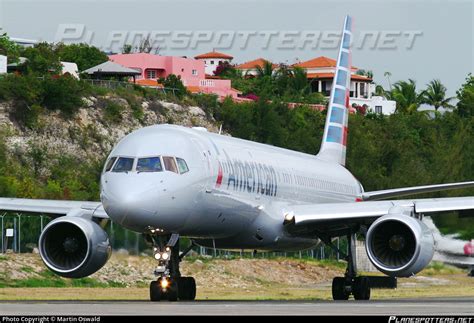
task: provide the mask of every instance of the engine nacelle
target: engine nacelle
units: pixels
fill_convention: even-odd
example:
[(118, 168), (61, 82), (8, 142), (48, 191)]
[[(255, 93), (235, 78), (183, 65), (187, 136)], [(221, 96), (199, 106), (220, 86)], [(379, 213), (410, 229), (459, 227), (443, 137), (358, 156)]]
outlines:
[(386, 274), (393, 277), (408, 277), (417, 273), (427, 266), (433, 257), (434, 251), (434, 239), (431, 230), (424, 223), (417, 219), (403, 214), (388, 214), (376, 220), (370, 227), (367, 233), (366, 240), (366, 248), (369, 259), (377, 269)]
[(39, 249), (42, 260), (48, 268), (60, 276), (70, 278), (81, 278), (92, 274), (102, 268), (108, 260), (111, 254), (111, 249), (107, 233), (96, 223), (85, 218), (70, 216), (64, 216), (51, 221), (44, 229), (39, 240)]

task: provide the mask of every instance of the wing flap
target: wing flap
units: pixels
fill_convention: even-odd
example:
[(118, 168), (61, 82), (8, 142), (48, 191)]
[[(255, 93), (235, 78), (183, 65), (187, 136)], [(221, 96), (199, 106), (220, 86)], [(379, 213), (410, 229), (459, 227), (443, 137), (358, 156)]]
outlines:
[(454, 198), (420, 199), (416, 200), (401, 200), (379, 201), (341, 203), (335, 203), (308, 205), (296, 205), (291, 207), (291, 211), (285, 213), (292, 215), (292, 220), (296, 226), (302, 226), (333, 221), (346, 221), (348, 224), (379, 217), (388, 214), (393, 207), (400, 207), (403, 209), (417, 213), (431, 213), (464, 210), (474, 210), (474, 197), (456, 197)]

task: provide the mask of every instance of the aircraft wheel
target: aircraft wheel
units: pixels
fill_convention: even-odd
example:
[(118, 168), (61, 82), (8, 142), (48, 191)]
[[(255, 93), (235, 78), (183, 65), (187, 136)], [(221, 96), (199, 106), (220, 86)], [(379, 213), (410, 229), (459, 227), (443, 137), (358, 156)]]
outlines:
[(346, 283), (346, 279), (343, 277), (336, 277), (333, 279), (332, 286), (332, 295), (334, 300), (348, 300), (350, 294), (346, 289), (345, 287)]
[(371, 291), (370, 288), (370, 282), (368, 277), (357, 277), (354, 279), (353, 292), (353, 293), (355, 300), (369, 300)]
[(158, 282), (156, 281), (152, 281), (150, 284), (150, 300), (153, 301), (160, 301), (162, 298), (162, 291), (160, 286)]
[(180, 300), (190, 301), (195, 300), (196, 294), (196, 285), (195, 281), (193, 277), (181, 277), (178, 282), (179, 288), (178, 296)]

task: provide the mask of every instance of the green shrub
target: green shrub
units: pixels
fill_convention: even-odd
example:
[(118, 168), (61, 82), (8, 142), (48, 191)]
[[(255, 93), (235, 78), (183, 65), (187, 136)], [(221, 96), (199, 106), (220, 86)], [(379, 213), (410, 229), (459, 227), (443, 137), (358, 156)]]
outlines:
[(47, 108), (53, 110), (59, 110), (69, 116), (73, 115), (83, 104), (82, 97), (85, 93), (85, 88), (81, 81), (79, 81), (72, 77), (67, 75), (57, 77), (47, 77), (42, 81), (43, 93), (43, 105)]
[(118, 123), (118, 122), (122, 121), (122, 115), (124, 108), (124, 107), (117, 103), (109, 100), (105, 102), (104, 113), (104, 117), (106, 121), (114, 123)]

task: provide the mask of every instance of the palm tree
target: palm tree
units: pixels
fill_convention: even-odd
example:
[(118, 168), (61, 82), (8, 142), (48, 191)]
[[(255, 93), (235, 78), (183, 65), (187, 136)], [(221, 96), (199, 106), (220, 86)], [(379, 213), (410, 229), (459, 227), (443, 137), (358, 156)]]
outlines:
[(447, 108), (452, 108), (449, 102), (454, 98), (450, 97), (446, 97), (446, 91), (447, 91), (446, 87), (442, 84), (440, 80), (436, 79), (427, 84), (427, 88), (422, 94), (422, 102), (430, 105), (434, 107), (437, 112), (440, 107)]
[(310, 92), (310, 89), (308, 81), (307, 74), (305, 70), (299, 67), (295, 67), (292, 72), (292, 79), (290, 83), (292, 90), (300, 94), (306, 94)]
[(257, 77), (262, 78), (266, 76), (272, 77), (273, 76), (274, 68), (272, 63), (268, 61), (265, 61), (262, 68), (262, 66), (256, 66), (257, 76)]
[(408, 113), (416, 112), (422, 101), (422, 95), (416, 92), (416, 84), (414, 80), (410, 79), (407, 81), (399, 81), (393, 84), (393, 88), (390, 92), (390, 98), (396, 101), (397, 105), (397, 112)]
[(392, 75), (391, 73), (387, 71), (388, 72), (384, 72), (384, 75), (387, 79), (389, 84), (389, 90), (392, 91), (392, 85), (390, 79), (390, 78)]

